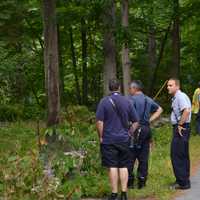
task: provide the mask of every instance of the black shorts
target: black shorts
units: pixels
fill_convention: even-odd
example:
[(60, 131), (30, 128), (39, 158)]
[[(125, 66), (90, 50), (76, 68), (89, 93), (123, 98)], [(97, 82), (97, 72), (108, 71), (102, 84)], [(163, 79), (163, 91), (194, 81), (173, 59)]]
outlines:
[(130, 155), (129, 144), (127, 141), (126, 143), (114, 144), (101, 144), (101, 146), (100, 151), (101, 149), (102, 166), (110, 168), (112, 167), (117, 168), (124, 168), (129, 166), (130, 159)]

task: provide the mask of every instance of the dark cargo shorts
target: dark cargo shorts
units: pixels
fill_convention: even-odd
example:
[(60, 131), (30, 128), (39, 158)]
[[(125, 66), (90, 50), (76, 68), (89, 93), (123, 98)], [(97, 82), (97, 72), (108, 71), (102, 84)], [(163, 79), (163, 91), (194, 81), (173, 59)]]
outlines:
[(102, 161), (102, 166), (109, 168), (113, 167), (116, 168), (127, 168), (129, 164), (130, 157), (129, 144), (127, 141), (126, 143), (112, 144), (101, 144), (100, 148)]

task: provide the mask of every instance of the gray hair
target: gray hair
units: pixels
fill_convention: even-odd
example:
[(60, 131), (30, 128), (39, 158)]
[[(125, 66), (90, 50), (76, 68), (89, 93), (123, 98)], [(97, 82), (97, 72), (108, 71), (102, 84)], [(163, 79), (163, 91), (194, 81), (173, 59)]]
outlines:
[(143, 85), (141, 81), (139, 80), (133, 80), (129, 85), (130, 88), (135, 88), (139, 90), (143, 90)]

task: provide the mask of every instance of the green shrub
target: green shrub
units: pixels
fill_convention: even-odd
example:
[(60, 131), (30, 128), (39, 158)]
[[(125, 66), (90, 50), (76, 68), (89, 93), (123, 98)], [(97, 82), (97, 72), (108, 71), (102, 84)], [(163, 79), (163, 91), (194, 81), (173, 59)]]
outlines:
[(38, 105), (34, 105), (35, 104), (31, 105), (25, 105), (23, 108), (23, 119), (26, 120), (33, 119), (31, 120), (38, 119), (44, 119), (45, 113), (44, 109), (40, 108)]
[(38, 105), (26, 105), (12, 104), (14, 105), (8, 104), (4, 104), (0, 105), (0, 121), (4, 121), (2, 122), (9, 121), (11, 122), (21, 120), (38, 119), (43, 119), (45, 114), (44, 110), (43, 109), (38, 107)]
[[(61, 143), (51, 149), (53, 154), (48, 154), (48, 163), (54, 174), (53, 179), (47, 180), (44, 173), (45, 160), (47, 153), (43, 152), (43, 157), (41, 149), (39, 154), (35, 131), (32, 123), (30, 128), (27, 123), (12, 123), (7, 127), (0, 127), (0, 135), (2, 139), (0, 142), (0, 200), (2, 194), (6, 194), (11, 199), (45, 199), (70, 199), (78, 200), (85, 197), (93, 197), (98, 198), (107, 196), (110, 192), (109, 180), (106, 170), (102, 168), (101, 163), (98, 138), (94, 125), (81, 120), (76, 115), (80, 117), (79, 112), (73, 115), (77, 118), (71, 124), (67, 121), (56, 127), (56, 132)], [(153, 135), (154, 147), (150, 153), (149, 168), (149, 176), (147, 186), (142, 190), (135, 189), (129, 191), (130, 198), (138, 199), (150, 197), (154, 197), (161, 200), (172, 199), (173, 191), (169, 189), (169, 184), (173, 182), (174, 180), (170, 158), (170, 146), (172, 131), (171, 126), (167, 125), (159, 128), (153, 129)], [(198, 160), (200, 152), (198, 147), (200, 139), (198, 135), (196, 136), (192, 135), (190, 143), (191, 160), (193, 166), (194, 160)], [(47, 132), (51, 135), (53, 128), (45, 129), (41, 137)], [(47, 145), (42, 145), (42, 148), (47, 149)], [(62, 144), (65, 148), (65, 153), (63, 153)], [(17, 175), (22, 172), (21, 176)], [(88, 112), (83, 109), (83, 112)]]
[(23, 116), (23, 110), (22, 106), (18, 105), (0, 105), (0, 121), (15, 121), (22, 118)]

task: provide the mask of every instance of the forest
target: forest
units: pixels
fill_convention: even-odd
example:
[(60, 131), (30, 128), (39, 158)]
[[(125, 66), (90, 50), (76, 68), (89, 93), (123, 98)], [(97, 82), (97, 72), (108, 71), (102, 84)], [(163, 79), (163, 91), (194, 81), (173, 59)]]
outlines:
[[(110, 78), (118, 78), (121, 82), (123, 95), (128, 95), (128, 85), (131, 80), (141, 80), (144, 85), (144, 92), (158, 102), (164, 109), (164, 116), (168, 116), (170, 112), (170, 98), (166, 89), (166, 82), (171, 76), (181, 79), (181, 88), (191, 99), (200, 79), (199, 67), (200, 63), (200, 0), (194, 0), (35, 0), (7, 0), (0, 2), (0, 125), (0, 199), (77, 199), (89, 197), (103, 197), (108, 193), (109, 189), (106, 173), (100, 166), (99, 146), (95, 126), (95, 113), (97, 105), (101, 98), (109, 93), (108, 84)], [(170, 125), (165, 124), (160, 127), (153, 127), (155, 145), (150, 162), (150, 185), (143, 191), (131, 191), (130, 196), (139, 199), (150, 197), (168, 200), (173, 193), (164, 187), (172, 178), (169, 157)], [(199, 140), (194, 131), (191, 141), (192, 162), (194, 161), (200, 150), (196, 151)], [(50, 179), (44, 169), (54, 174)], [(165, 177), (161, 182), (157, 182), (157, 176)], [(50, 148), (47, 143), (53, 143)]]

